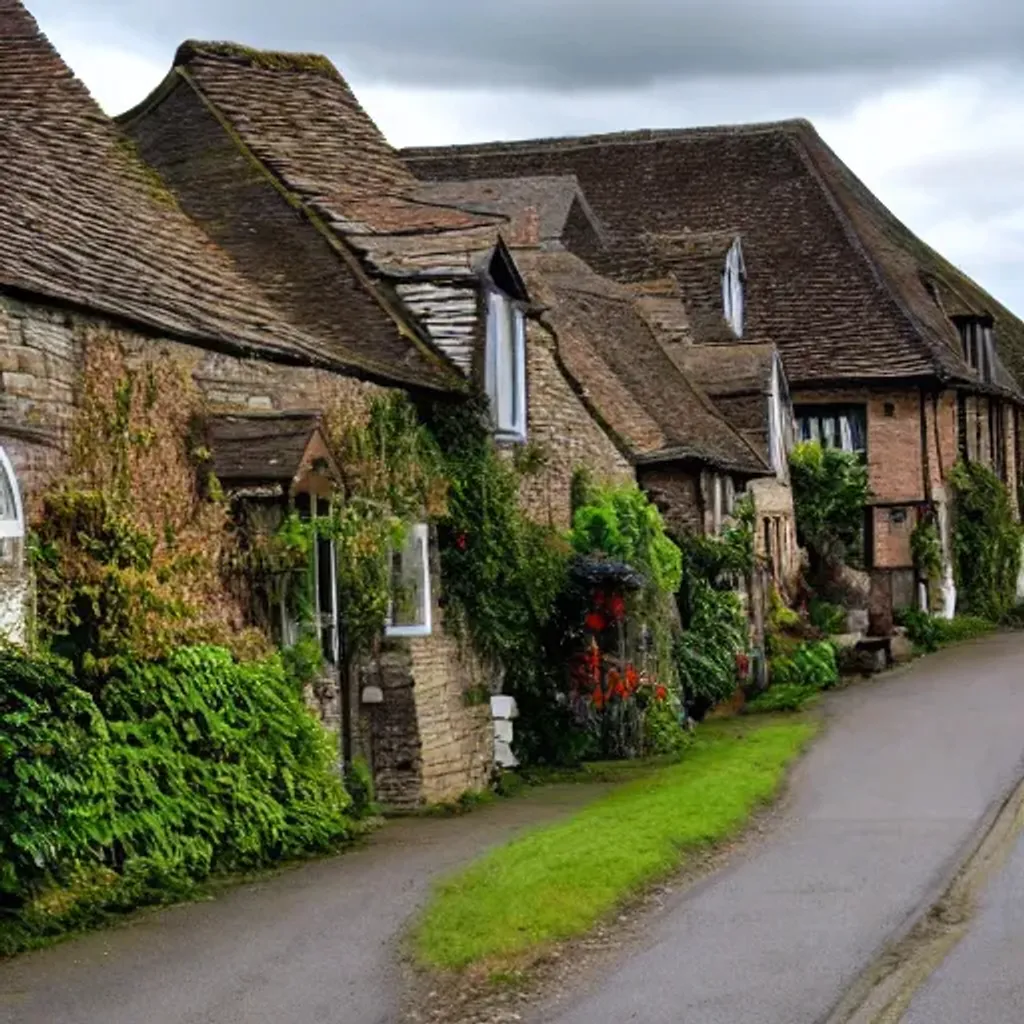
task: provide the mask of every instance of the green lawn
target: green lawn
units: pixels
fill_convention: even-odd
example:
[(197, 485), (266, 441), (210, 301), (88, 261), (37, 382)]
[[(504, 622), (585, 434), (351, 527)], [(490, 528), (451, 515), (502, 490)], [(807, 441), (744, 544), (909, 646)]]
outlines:
[(531, 949), (584, 933), (626, 898), (681, 866), (687, 853), (734, 835), (757, 807), (776, 793), (787, 765), (799, 754), (816, 729), (806, 717), (785, 717), (711, 721), (700, 728), (697, 739), (678, 763), (659, 768), (599, 799), (567, 821), (541, 827), (488, 854), (439, 885), (413, 935), (420, 963), (446, 969), (461, 968), (486, 960), (495, 967)]

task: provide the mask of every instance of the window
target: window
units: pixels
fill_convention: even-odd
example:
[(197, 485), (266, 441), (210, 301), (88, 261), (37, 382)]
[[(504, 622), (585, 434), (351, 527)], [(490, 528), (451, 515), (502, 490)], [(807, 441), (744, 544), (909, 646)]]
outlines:
[[(302, 620), (308, 615), (313, 633), (319, 641), (323, 658), (327, 665), (337, 665), (340, 659), (339, 640), (339, 612), (337, 598), (337, 580), (336, 549), (334, 541), (326, 537), (316, 536), (311, 550), (312, 578), (304, 572), (285, 578), (278, 598), (281, 632), (281, 643), (286, 646), (296, 643), (301, 637), (303, 628)], [(329, 516), (331, 511), (330, 500), (312, 493), (300, 492), (295, 497), (295, 508), (300, 518), (307, 521)]]
[(824, 446), (836, 448), (846, 451), (862, 453), (866, 452), (866, 406), (806, 406), (796, 409), (800, 441), (816, 440)]
[(429, 532), (426, 524), (416, 524), (410, 528), (402, 548), (393, 552), (391, 562), (391, 598), (386, 627), (386, 635), (392, 637), (409, 637), (430, 635), (432, 631), (432, 612), (429, 567)]
[(725, 513), (730, 516), (734, 513), (736, 504), (736, 490), (734, 481), (732, 477), (725, 477)]
[(989, 317), (973, 316), (955, 317), (954, 322), (960, 336), (962, 355), (971, 368), (977, 371), (982, 380), (990, 381), (993, 377), (995, 353), (993, 333), (993, 320)]
[(493, 290), (488, 293), (487, 334), (485, 360), (485, 385), (497, 434), (500, 438), (522, 441), (526, 439), (526, 324), (524, 311), (501, 292)]
[(12, 465), (4, 449), (0, 446), (0, 537), (4, 540), (19, 539), (24, 537), (24, 519), (20, 493)]
[(722, 283), (725, 319), (737, 337), (743, 337), (744, 313), (744, 291), (745, 269), (740, 242), (737, 238), (727, 254)]

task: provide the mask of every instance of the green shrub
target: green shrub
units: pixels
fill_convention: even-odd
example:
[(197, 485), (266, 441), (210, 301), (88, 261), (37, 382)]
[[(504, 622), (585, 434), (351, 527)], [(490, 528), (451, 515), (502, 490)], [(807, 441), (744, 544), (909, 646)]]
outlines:
[(67, 875), (110, 842), (112, 772), (108, 757), (109, 741), (106, 726), (91, 697), (76, 686), (67, 672), (55, 661), (29, 658), (10, 650), (0, 651), (0, 903), (36, 889), (50, 876)]
[(682, 685), (685, 705), (693, 717), (700, 719), (710, 708), (733, 695), (738, 683), (736, 659), (748, 646), (748, 624), (738, 597), (734, 592), (716, 590), (706, 581), (693, 579), (690, 583), (693, 605), (689, 624), (675, 644), (676, 665)]
[(350, 834), (349, 801), (337, 772), (334, 746), (285, 674), (280, 658), (242, 664), (221, 647), (182, 648), (164, 662), (146, 664), (117, 658), (93, 697), (78, 689), (60, 665), (16, 653), (0, 652), (0, 906), (9, 912), (0, 929), (0, 949), (10, 952), (42, 936), (93, 923), (106, 913), (178, 897), (211, 872), (247, 869), (330, 848)]
[(965, 641), (980, 636), (986, 635), (996, 630), (996, 624), (989, 620), (978, 616), (958, 616), (951, 620), (939, 618), (917, 609), (909, 609), (900, 613), (899, 621), (907, 630), (907, 636), (917, 648), (925, 652), (933, 652), (944, 646)]
[(810, 440), (797, 445), (790, 455), (791, 478), (799, 542), (809, 550), (812, 574), (820, 580), (827, 577), (840, 562), (855, 563), (862, 559), (864, 509), (870, 494), (866, 467), (858, 455), (821, 445)]
[(808, 614), (811, 625), (820, 630), (827, 635), (835, 635), (845, 632), (846, 618), (846, 612), (841, 606), (833, 604), (818, 598), (812, 598), (808, 607)]
[(798, 645), (792, 655), (775, 657), (771, 662), (770, 668), (773, 685), (789, 685), (806, 686), (818, 690), (824, 690), (836, 685), (839, 680), (838, 662), (835, 646), (828, 641), (808, 641)]
[(908, 637), (916, 648), (928, 652), (937, 651), (942, 641), (941, 619), (931, 615), (924, 611), (916, 608), (909, 608), (897, 614), (897, 621), (906, 628)]
[(991, 470), (981, 464), (960, 462), (954, 467), (949, 476), (953, 491), (953, 555), (958, 594), (958, 607), (969, 614), (997, 621), (1013, 609), (1016, 602), (1016, 589), (1021, 561), (1021, 527), (1014, 513), (1007, 488)]
[(689, 734), (681, 727), (678, 701), (671, 699), (651, 700), (643, 710), (644, 755), (670, 755), (680, 753), (689, 743)]

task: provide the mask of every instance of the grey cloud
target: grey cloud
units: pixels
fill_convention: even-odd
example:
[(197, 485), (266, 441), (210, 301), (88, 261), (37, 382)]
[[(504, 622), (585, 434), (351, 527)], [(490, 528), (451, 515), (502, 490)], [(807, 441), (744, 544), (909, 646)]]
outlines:
[(475, 0), (183, 0), (140, 4), (132, 0), (37, 0), (32, 6), (46, 19), (102, 20), (110, 26), (128, 26), (154, 48), (187, 36), (236, 39), (259, 46), (332, 52), (356, 76), (395, 83), (469, 87), (523, 86), (563, 90), (634, 88), (665, 80), (723, 76), (755, 77), (780, 73), (887, 72), (962, 65), (985, 60), (1019, 63), (1024, 53), (1024, 5), (1017, 0), (785, 0), (522, 0), (504, 3)]

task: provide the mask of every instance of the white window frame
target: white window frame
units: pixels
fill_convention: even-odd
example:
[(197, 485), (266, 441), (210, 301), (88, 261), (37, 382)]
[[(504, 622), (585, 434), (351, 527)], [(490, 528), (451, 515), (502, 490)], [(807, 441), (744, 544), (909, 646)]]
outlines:
[(742, 339), (744, 327), (744, 293), (745, 267), (740, 240), (737, 238), (733, 243), (726, 257), (726, 262), (722, 277), (723, 305), (726, 320), (736, 337)]
[[(525, 442), (527, 438), (526, 321), (524, 310), (504, 293), (495, 289), (488, 289), (487, 296), (485, 363), (485, 389), (489, 400), (496, 437), (500, 440)], [(500, 401), (500, 390), (503, 383), (500, 362), (500, 349), (499, 330), (504, 323), (509, 333), (509, 343), (512, 348), (512, 369), (513, 377), (508, 386), (512, 389), (511, 407), (507, 416), (503, 416), (503, 405)]]
[(420, 637), (432, 635), (432, 599), (430, 561), (430, 541), (428, 524), (418, 523), (410, 526), (406, 543), (416, 543), (420, 548), (422, 557), (421, 562), (422, 570), (421, 585), (423, 597), (424, 621), (414, 625), (393, 625), (393, 605), (389, 603), (385, 634), (388, 638)]
[(4, 475), (13, 495), (15, 519), (0, 519), (0, 539), (23, 539), (25, 535), (24, 513), (20, 490), (15, 472), (8, 456), (4, 448), (0, 445), (0, 470)]

